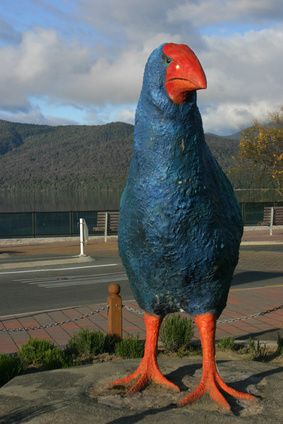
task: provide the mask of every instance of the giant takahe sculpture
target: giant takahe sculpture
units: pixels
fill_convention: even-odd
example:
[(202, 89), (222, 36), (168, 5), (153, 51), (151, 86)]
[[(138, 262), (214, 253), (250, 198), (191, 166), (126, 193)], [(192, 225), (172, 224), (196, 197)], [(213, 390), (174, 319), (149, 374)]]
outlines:
[(183, 310), (193, 315), (201, 340), (203, 356), (203, 372), (199, 386), (178, 403), (184, 405), (198, 399), (206, 392), (221, 406), (229, 410), (229, 405), (221, 391), (240, 399), (254, 399), (251, 394), (239, 392), (226, 385), (218, 373), (215, 361), (215, 333), (216, 321), (225, 306), (234, 269), (237, 263), (242, 230), (241, 214), (230, 183), (214, 158), (205, 142), (201, 118), (196, 102), (196, 90), (206, 88), (206, 76), (195, 54), (188, 46), (182, 44), (166, 43), (154, 50), (149, 58), (145, 68), (143, 85), (136, 113), (133, 156), (131, 161), (127, 183), (122, 195), (120, 207), (119, 249), (136, 301), (145, 312), (146, 340), (144, 356), (137, 370), (130, 375), (115, 381), (112, 385), (133, 384), (129, 389), (131, 393), (141, 390), (151, 381), (175, 390), (180, 389), (162, 375), (157, 363), (157, 343), (160, 324), (165, 314)]

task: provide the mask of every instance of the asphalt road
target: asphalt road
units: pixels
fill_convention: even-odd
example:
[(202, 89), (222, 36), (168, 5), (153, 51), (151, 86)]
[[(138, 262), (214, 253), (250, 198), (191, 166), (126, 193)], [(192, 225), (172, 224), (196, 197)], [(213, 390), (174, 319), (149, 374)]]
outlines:
[[(107, 296), (107, 285), (111, 282), (120, 283), (122, 296), (125, 300), (133, 298), (124, 269), (118, 256), (114, 255), (110, 257), (102, 257), (92, 262), (87, 262), (83, 264), (61, 265), (55, 265), (51, 267), (7, 270), (0, 271), (0, 287), (1, 291), (0, 304), (0, 316), (38, 311), (96, 303), (105, 303)], [(272, 285), (283, 285), (283, 245), (275, 246), (246, 246), (241, 248), (240, 259), (232, 284), (233, 287), (254, 287)]]

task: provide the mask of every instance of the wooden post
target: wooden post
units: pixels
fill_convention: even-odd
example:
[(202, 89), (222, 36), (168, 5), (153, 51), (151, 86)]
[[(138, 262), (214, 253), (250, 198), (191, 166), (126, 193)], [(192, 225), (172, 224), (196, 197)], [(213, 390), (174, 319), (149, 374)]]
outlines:
[(120, 285), (115, 283), (111, 283), (108, 287), (108, 297), (107, 301), (108, 307), (108, 334), (113, 335), (121, 339), (122, 339), (122, 300), (120, 294)]

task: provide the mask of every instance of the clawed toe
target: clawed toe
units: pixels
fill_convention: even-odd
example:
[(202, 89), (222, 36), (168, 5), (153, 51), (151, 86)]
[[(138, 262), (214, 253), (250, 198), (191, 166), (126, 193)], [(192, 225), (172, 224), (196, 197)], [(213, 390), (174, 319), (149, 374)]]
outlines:
[(243, 392), (238, 391), (227, 385), (222, 379), (218, 373), (216, 375), (216, 380), (219, 387), (225, 392), (231, 396), (238, 399), (247, 400), (255, 400), (256, 398), (255, 396), (249, 393)]
[(133, 394), (141, 391), (149, 384), (149, 380), (147, 376), (144, 375), (139, 378), (138, 379), (133, 386), (130, 387), (127, 392), (129, 394)]
[(251, 395), (251, 394), (238, 391), (229, 386), (225, 383), (217, 372), (215, 373), (212, 372), (212, 375), (204, 375), (198, 387), (191, 393), (186, 396), (178, 402), (178, 406), (184, 406), (193, 402), (199, 399), (207, 392), (210, 398), (218, 404), (222, 408), (230, 412), (231, 408), (221, 391), (233, 397), (238, 399), (249, 400), (256, 400), (255, 396)]
[(176, 385), (170, 381), (164, 376), (162, 374), (159, 369), (155, 369), (150, 372), (137, 372), (138, 370), (134, 373), (122, 378), (118, 379), (111, 383), (110, 388), (114, 388), (118, 386), (127, 386), (134, 381), (134, 384), (128, 388), (127, 393), (132, 394), (136, 393), (142, 390), (149, 384), (152, 382), (156, 384), (176, 392), (180, 392), (180, 388)]
[(135, 373), (133, 373), (125, 377), (120, 378), (116, 380), (111, 383), (110, 388), (114, 388), (118, 386), (126, 386), (132, 381), (136, 379), (138, 375)]

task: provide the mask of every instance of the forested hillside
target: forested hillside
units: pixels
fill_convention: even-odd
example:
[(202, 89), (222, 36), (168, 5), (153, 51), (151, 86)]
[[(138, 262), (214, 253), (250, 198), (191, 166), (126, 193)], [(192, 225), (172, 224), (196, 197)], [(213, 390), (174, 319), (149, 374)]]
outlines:
[[(23, 124), (0, 121), (0, 188), (10, 190), (21, 187), (21, 189), (43, 189), (71, 187), (75, 188), (84, 186), (88, 188), (107, 185), (119, 186), (123, 184), (126, 177), (132, 149), (133, 135), (133, 126), (128, 124), (118, 122), (94, 126), (80, 126), (76, 125), (51, 127), (50, 126)], [(206, 140), (215, 156), (220, 163), (226, 170), (234, 166), (239, 146), (239, 138), (229, 138), (208, 134)]]
[(96, 126), (69, 126), (47, 127), (15, 124), (15, 128), (4, 124), (5, 130), (4, 135), (0, 129), (0, 146), (2, 146), (2, 153), (0, 157), (0, 180), (1, 188), (11, 189), (20, 185), (24, 188), (33, 188), (40, 189), (87, 185), (91, 187), (100, 184), (120, 183), (126, 176), (132, 144), (133, 126), (121, 123)]
[(3, 155), (13, 149), (19, 146), (29, 137), (34, 136), (38, 134), (43, 134), (51, 131), (54, 129), (50, 126), (42, 125), (22, 124), (16, 123), (0, 120), (0, 155)]

